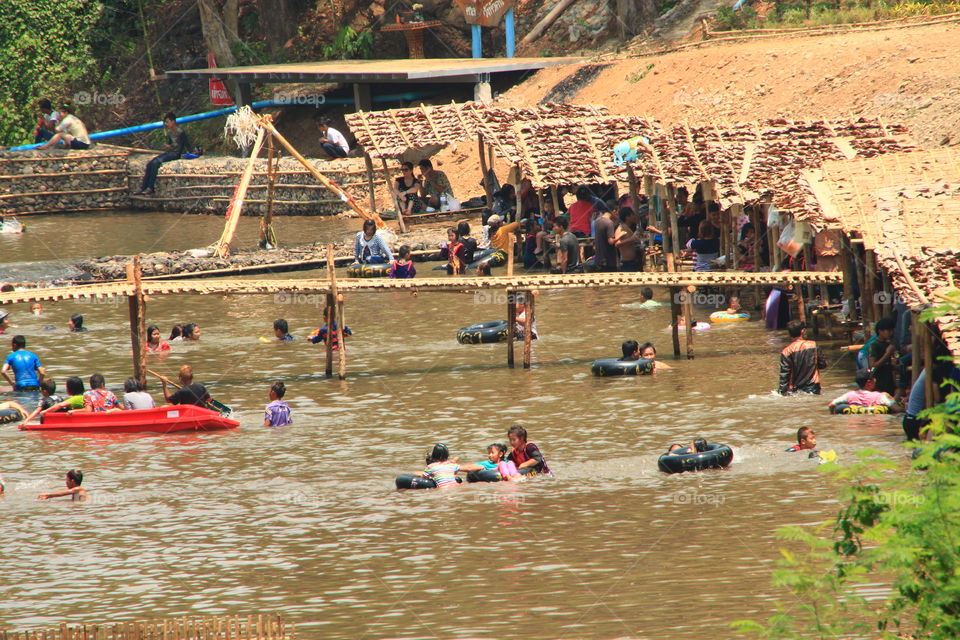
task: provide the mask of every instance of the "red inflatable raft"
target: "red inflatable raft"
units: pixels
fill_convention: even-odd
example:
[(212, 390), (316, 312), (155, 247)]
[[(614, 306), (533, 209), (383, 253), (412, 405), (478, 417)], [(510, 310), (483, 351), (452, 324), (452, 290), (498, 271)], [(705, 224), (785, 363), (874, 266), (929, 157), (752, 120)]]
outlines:
[(64, 412), (46, 413), (41, 424), (20, 425), (21, 430), (49, 430), (100, 433), (137, 433), (142, 432), (165, 433), (181, 431), (206, 431), (237, 428), (239, 422), (222, 416), (216, 411), (192, 405), (161, 406), (151, 409), (102, 412), (81, 412), (70, 414)]

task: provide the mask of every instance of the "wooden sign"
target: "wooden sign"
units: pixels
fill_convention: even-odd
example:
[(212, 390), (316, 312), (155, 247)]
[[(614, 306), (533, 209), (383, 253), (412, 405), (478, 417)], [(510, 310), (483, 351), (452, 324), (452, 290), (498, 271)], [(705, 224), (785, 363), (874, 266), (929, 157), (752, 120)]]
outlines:
[(515, 6), (517, 0), (457, 0), (457, 3), (464, 12), (467, 24), (489, 27), (498, 25), (507, 11)]

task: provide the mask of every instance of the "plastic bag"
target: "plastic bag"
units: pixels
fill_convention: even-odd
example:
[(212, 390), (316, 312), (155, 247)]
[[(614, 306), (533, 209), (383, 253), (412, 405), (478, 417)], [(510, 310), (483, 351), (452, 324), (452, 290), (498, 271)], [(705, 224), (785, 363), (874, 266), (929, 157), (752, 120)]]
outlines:
[(442, 207), (441, 211), (457, 211), (461, 209), (461, 204), (459, 200), (448, 194), (446, 197), (446, 204)]

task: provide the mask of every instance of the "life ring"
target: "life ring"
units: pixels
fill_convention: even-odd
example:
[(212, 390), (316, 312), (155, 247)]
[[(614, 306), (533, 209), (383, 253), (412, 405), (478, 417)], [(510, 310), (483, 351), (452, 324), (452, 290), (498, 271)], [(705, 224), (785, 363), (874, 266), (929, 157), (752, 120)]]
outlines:
[(702, 452), (686, 453), (682, 454), (668, 453), (662, 454), (658, 460), (658, 467), (662, 472), (670, 474), (714, 468), (724, 468), (730, 465), (734, 457), (732, 449), (728, 445), (708, 444), (706, 450)]
[(468, 483), (483, 482), (498, 482), (502, 479), (498, 469), (483, 469), (476, 471), (472, 471), (467, 474), (466, 479)]
[(882, 405), (863, 406), (859, 405), (852, 405), (845, 403), (836, 404), (832, 409), (832, 414), (839, 414), (847, 415), (856, 414), (865, 414), (880, 415), (889, 414), (889, 407)]
[(23, 417), (19, 411), (15, 409), (4, 409), (0, 411), (0, 424), (6, 424), (23, 420)]
[(395, 481), (397, 489), (424, 489), (437, 488), (437, 484), (434, 480), (417, 475), (409, 474), (403, 474), (396, 477)]
[(748, 321), (750, 317), (749, 313), (744, 312), (734, 313), (731, 314), (724, 310), (725, 311), (718, 311), (710, 314), (709, 319), (715, 323), (723, 323)]
[(591, 368), (592, 375), (604, 377), (611, 376), (636, 375), (648, 375), (653, 373), (654, 367), (653, 361), (644, 359), (632, 360), (626, 360), (611, 358), (599, 359), (594, 361)]
[(489, 264), (490, 267), (497, 267), (506, 264), (507, 260), (507, 255), (505, 251), (499, 249), (491, 248), (489, 249), (479, 250), (474, 253), (474, 261), (467, 265), (468, 269), (475, 269), (482, 264)]
[(456, 332), (456, 340), (461, 344), (479, 344), (496, 343), (506, 340), (508, 336), (508, 322), (500, 320), (477, 324), (462, 328)]
[(367, 264), (355, 263), (347, 266), (347, 276), (354, 278), (380, 278), (389, 276), (390, 263), (375, 263)]

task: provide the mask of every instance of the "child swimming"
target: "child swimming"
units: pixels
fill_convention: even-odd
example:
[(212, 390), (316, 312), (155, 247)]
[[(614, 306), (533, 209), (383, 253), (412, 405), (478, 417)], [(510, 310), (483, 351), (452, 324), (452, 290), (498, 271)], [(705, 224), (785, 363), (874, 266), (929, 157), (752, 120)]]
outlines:
[(445, 444), (439, 443), (434, 446), (431, 454), (426, 457), (426, 466), (421, 475), (426, 478), (433, 480), (438, 488), (453, 488), (458, 486), (460, 482), (456, 475), (460, 470), (460, 466), (456, 457), (452, 462), (449, 459), (449, 450)]
[(531, 474), (536, 473), (551, 474), (543, 456), (536, 444), (527, 441), (527, 430), (519, 425), (514, 425), (508, 429), (508, 438), (512, 448), (507, 457), (508, 460), (514, 463), (521, 474)]
[(276, 381), (272, 385), (269, 391), (269, 396), (270, 402), (265, 406), (264, 427), (280, 427), (292, 424), (291, 410), (288, 404), (282, 400), (285, 394), (285, 384), (281, 381)]
[(396, 279), (406, 279), (415, 277), (416, 271), (411, 255), (411, 248), (407, 245), (402, 245), (398, 251), (398, 259), (391, 262), (388, 277)]
[(38, 495), (38, 500), (45, 500), (58, 497), (71, 496), (71, 500), (76, 501), (86, 501), (88, 497), (87, 492), (82, 486), (83, 474), (78, 470), (72, 469), (66, 473), (66, 489), (47, 493), (42, 493)]
[(468, 472), (484, 470), (497, 470), (503, 480), (518, 481), (525, 479), (513, 462), (505, 460), (507, 453), (507, 447), (501, 443), (492, 443), (487, 448), (487, 460), (481, 461), (474, 464), (461, 465), (460, 470), (464, 472)]

